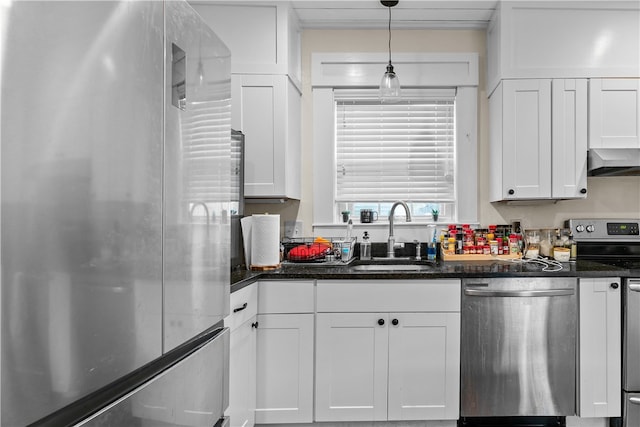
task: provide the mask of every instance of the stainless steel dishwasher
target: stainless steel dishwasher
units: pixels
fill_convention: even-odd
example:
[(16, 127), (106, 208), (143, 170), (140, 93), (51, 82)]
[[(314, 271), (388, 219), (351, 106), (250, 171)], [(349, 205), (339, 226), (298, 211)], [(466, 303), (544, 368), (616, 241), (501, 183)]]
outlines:
[(577, 294), (577, 278), (539, 278), (522, 278), (463, 279), (462, 314), (461, 395), (461, 417), (561, 417), (575, 414), (576, 400)]

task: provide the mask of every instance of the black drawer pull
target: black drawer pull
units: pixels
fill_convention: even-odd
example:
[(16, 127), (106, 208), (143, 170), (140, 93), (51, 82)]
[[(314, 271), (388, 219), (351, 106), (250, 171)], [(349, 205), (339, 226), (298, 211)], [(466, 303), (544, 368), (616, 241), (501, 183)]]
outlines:
[(613, 289), (618, 289), (619, 285), (618, 283), (614, 282), (610, 284), (610, 287)]
[(245, 302), (242, 306), (234, 309), (233, 312), (235, 313), (243, 310), (247, 308), (247, 303)]
[(253, 329), (254, 328), (257, 329), (259, 325), (260, 324), (256, 321), (257, 322), (253, 322), (251, 325)]
[(378, 321), (378, 325), (383, 326), (385, 323), (384, 319), (379, 319)]
[(393, 319), (392, 322), (393, 325), (396, 326), (399, 324), (399, 320), (397, 319)]

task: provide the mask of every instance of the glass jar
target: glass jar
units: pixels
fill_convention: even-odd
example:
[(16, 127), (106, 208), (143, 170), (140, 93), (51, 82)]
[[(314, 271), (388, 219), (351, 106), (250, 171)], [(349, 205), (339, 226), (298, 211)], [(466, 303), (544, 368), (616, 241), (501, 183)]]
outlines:
[(562, 247), (566, 248), (570, 250), (570, 260), (575, 262), (577, 253), (577, 246), (574, 240), (573, 241), (573, 236), (570, 229), (561, 229), (558, 235), (555, 246), (558, 247)]
[(551, 258), (553, 257), (553, 249), (556, 239), (556, 229), (549, 228), (545, 228), (540, 230), (540, 255)]
[(537, 229), (525, 230), (525, 258), (538, 258), (540, 251), (540, 230)]

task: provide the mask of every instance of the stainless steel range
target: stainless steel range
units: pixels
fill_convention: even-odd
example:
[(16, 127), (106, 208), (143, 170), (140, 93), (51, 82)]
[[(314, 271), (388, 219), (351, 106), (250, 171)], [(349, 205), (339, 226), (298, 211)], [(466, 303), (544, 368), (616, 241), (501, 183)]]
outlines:
[(577, 246), (577, 259), (596, 261), (621, 267), (631, 271), (631, 276), (623, 281), (623, 392), (623, 415), (622, 426), (627, 427), (640, 427), (640, 357), (640, 219), (573, 219), (566, 222), (573, 232)]

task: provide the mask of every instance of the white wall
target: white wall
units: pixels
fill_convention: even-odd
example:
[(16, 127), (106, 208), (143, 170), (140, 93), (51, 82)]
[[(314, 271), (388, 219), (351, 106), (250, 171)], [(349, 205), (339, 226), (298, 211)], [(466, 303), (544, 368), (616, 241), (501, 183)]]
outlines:
[[(486, 59), (486, 39), (484, 30), (392, 30), (392, 52), (427, 52), (477, 52), (480, 57), (479, 116), (479, 151), (478, 179), (480, 184), (479, 205), (480, 224), (507, 223), (514, 219), (520, 219), (525, 227), (559, 227), (565, 219), (579, 217), (640, 217), (640, 177), (594, 177), (588, 179), (589, 196), (585, 200), (561, 201), (556, 203), (531, 206), (519, 206), (489, 203), (489, 135), (488, 104), (485, 81)], [(247, 205), (246, 213), (277, 213), (281, 215), (282, 222), (296, 220), (303, 222), (303, 235), (312, 236), (313, 189), (312, 150), (313, 139), (311, 73), (311, 53), (316, 52), (382, 52), (386, 51), (388, 32), (383, 30), (304, 30), (302, 37), (302, 195), (301, 201), (291, 201), (281, 205)], [(327, 179), (332, 179), (332, 171), (327, 170)]]

